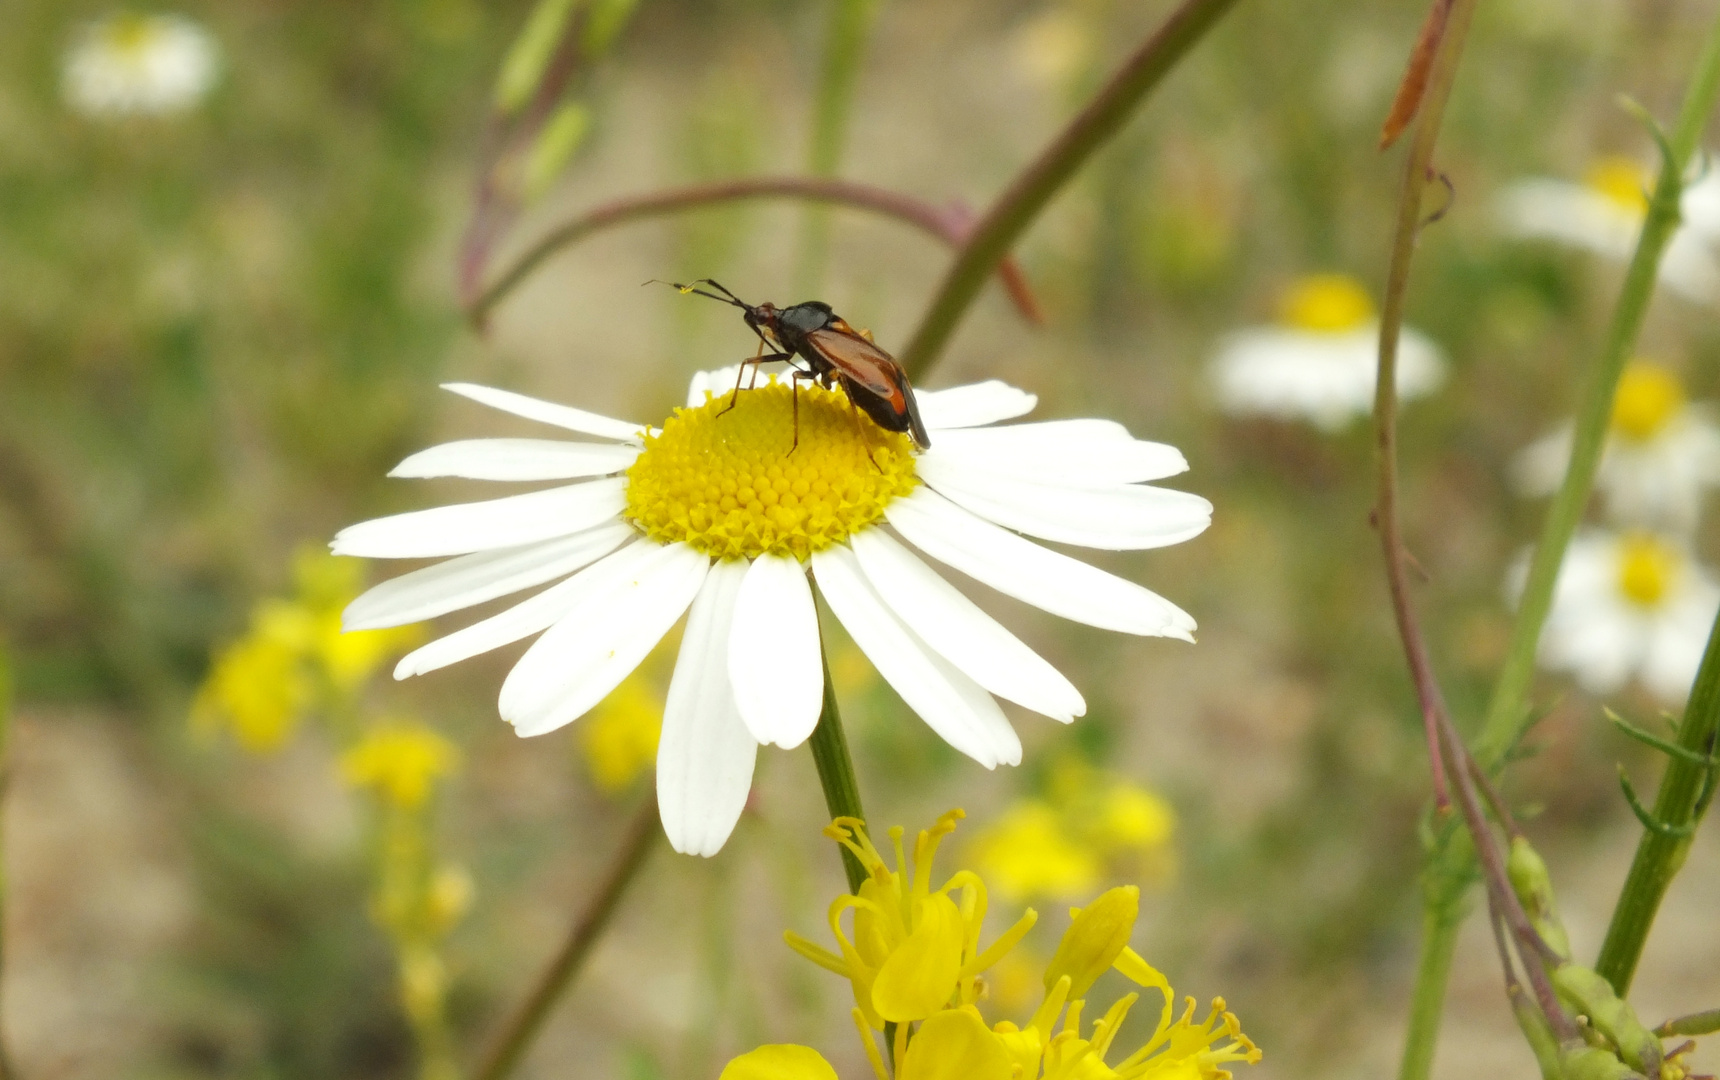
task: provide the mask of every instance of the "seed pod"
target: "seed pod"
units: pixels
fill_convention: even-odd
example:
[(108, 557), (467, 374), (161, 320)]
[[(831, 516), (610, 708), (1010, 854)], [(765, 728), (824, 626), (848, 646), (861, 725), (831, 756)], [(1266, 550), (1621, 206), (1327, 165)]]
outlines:
[(1658, 1074), (1662, 1053), (1660, 1044), (1654, 1033), (1641, 1023), (1631, 1006), (1617, 995), (1610, 983), (1591, 969), (1567, 962), (1553, 972), (1552, 979), (1557, 995), (1573, 1010), (1588, 1017), (1592, 1026), (1613, 1043), (1624, 1062), (1644, 1073)]
[(1526, 838), (1519, 836), (1512, 840), (1506, 870), (1512, 886), (1536, 930), (1547, 944), (1566, 960), (1571, 956), (1568, 936), (1557, 916), (1549, 872), (1545, 863)]

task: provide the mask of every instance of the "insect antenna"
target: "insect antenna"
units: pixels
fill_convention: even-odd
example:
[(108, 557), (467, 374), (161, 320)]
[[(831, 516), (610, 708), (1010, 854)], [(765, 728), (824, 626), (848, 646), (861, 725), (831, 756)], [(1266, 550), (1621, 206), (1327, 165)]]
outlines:
[[(725, 287), (710, 279), (700, 279), (688, 284), (666, 281), (659, 279), (650, 279), (641, 285), (658, 284), (669, 285), (684, 294), (694, 294), (706, 297), (750, 311), (752, 306), (742, 301)], [(720, 290), (723, 296), (696, 287), (703, 284), (708, 284)]]

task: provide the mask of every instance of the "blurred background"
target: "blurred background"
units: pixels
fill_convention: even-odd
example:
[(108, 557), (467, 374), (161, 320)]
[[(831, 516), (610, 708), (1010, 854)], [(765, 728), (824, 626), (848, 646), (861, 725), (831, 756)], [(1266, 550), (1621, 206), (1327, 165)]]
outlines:
[[(4, 1033), (23, 1077), (410, 1077), (416, 1066), (389, 945), (371, 902), (376, 835), (363, 793), (342, 782), (340, 727), (312, 719), (263, 746), (191, 722), (194, 695), (262, 600), (295, 595), (294, 555), (352, 521), (472, 494), (457, 483), (385, 480), (399, 458), (436, 440), (498, 432), (498, 417), (435, 388), (450, 379), (484, 382), (622, 417), (665, 416), (692, 373), (749, 355), (749, 336), (730, 310), (638, 282), (714, 274), (749, 300), (823, 298), (889, 348), (903, 345), (946, 262), (938, 243), (891, 221), (834, 210), (822, 255), (806, 208), (777, 203), (699, 211), (605, 232), (549, 261), (475, 333), (462, 315), (457, 276), (492, 138), (494, 76), (532, 7), (521, 0), (228, 0), (143, 10), (194, 19), (216, 59), (207, 92), (180, 109), (120, 115), (80, 108), (67, 91), (67, 54), (111, 8), (84, 0), (12, 0), (0, 46), (0, 641), (10, 653), (17, 705), (6, 776)], [(1175, 823), (1105, 875), (1145, 888), (1136, 946), (1186, 994), (1224, 994), (1267, 1054), (1254, 1077), (1374, 1077), (1395, 1071), (1419, 929), (1418, 826), (1427, 791), (1424, 750), (1367, 520), (1373, 487), (1369, 430), (1225, 415), (1207, 369), (1227, 332), (1273, 321), (1284, 289), (1311, 272), (1382, 281), (1400, 160), (1374, 144), (1426, 5), (1420, 0), (1245, 0), (1031, 230), (1018, 254), (1048, 319), (1029, 326), (993, 286), (925, 387), (999, 377), (1039, 394), (1038, 417), (1107, 416), (1185, 451), (1193, 470), (1176, 484), (1216, 504), (1212, 530), (1179, 548), (1094, 560), (1162, 592), (1200, 619), (1199, 645), (1089, 631), (989, 594), (981, 602), (1071, 676), (1091, 706), (1070, 729), (1020, 714), (1025, 765), (989, 775), (932, 736), (852, 652), (836, 666), (865, 799), (874, 821), (920, 827), (952, 805), (971, 814), (947, 850), (959, 861), (1022, 798), (1056, 799), (1071, 770), (1096, 767), (1154, 794)], [(1508, 640), (1505, 568), (1537, 530), (1543, 504), (1513, 493), (1512, 458), (1568, 415), (1618, 284), (1607, 261), (1500, 235), (1493, 193), (1525, 175), (1577, 178), (1606, 154), (1652, 162), (1652, 145), (1616, 96), (1671, 117), (1712, 6), (1692, 0), (1495, 0), (1481, 5), (1440, 154), (1455, 198), (1420, 244), (1408, 320), (1445, 350), (1446, 384), (1405, 407), (1406, 533), (1428, 580), (1419, 597), (1457, 715), (1478, 716)], [(702, 1077), (758, 1041), (813, 1042), (850, 1078), (865, 1075), (842, 986), (781, 945), (783, 927), (821, 938), (824, 906), (841, 885), (808, 752), (763, 752), (754, 803), (727, 849), (710, 861), (657, 852), (521, 1076)], [(464, 873), (471, 899), (441, 945), (451, 1037), (469, 1061), (558, 944), (649, 789), (649, 771), (605, 761), (582, 727), (523, 741), (496, 717), (495, 693), (517, 647), (399, 685), (377, 675), (357, 698), (370, 713), (415, 716), (460, 748), (428, 814), (438, 854)], [(552, 224), (606, 199), (693, 181), (806, 171), (832, 0), (644, 0), (572, 84), (583, 125), (491, 241), (504, 259)], [(1172, 6), (1164, 0), (880, 0), (860, 58), (840, 173), (927, 199), (981, 208)], [(1639, 829), (1617, 792), (1615, 761), (1651, 785), (1658, 762), (1604, 724), (1597, 701), (1551, 676), (1536, 692), (1543, 715), (1509, 784), (1552, 868), (1579, 954), (1596, 948)], [(1720, 841), (1703, 832), (1649, 944), (1634, 998), (1647, 1018), (1712, 1006), (1720, 996)], [(1460, 951), (1436, 1075), (1534, 1075), (1503, 999), (1484, 925), (1472, 919)], [(1642, 342), (1700, 401), (1720, 394), (1720, 329), (1711, 309), (1661, 296)], [(1079, 896), (1034, 896), (1043, 919), (1025, 949), (1048, 953)], [(660, 655), (631, 688), (647, 727), (670, 666)], [(1607, 699), (1638, 718), (1672, 706), (1631, 687)]]

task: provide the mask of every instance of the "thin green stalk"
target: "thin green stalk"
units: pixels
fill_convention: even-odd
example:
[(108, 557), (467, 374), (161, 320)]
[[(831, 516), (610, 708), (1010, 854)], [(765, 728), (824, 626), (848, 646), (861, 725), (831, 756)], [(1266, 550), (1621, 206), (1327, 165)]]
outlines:
[(941, 355), (956, 327), (994, 271), (1046, 205), (1100, 147), (1110, 140), (1165, 77), (1235, 4), (1237, 0), (1186, 0), (1129, 58), (1100, 92), (1020, 174), (989, 208), (946, 273), (939, 290), (900, 359), (909, 376), (918, 377)]
[[(1706, 810), (1714, 781), (1714, 767), (1671, 756), (1651, 813), (1663, 829), (1647, 829), (1642, 836), (1595, 965), (1596, 971), (1610, 981), (1621, 996), (1627, 993), (1644, 944), (1667, 888), (1685, 862), (1696, 826)], [(1705, 757), (1713, 755), (1720, 722), (1720, 620), (1711, 633), (1678, 733), (1677, 746)]]
[(1567, 474), (1553, 501), (1532, 558), (1506, 660), (1499, 677), (1475, 748), (1478, 759), (1490, 769), (1497, 767), (1516, 738), (1527, 712), (1537, 645), (1550, 607), (1554, 586), (1564, 553), (1588, 502), (1610, 422), (1613, 399), (1620, 374), (1635, 345), (1654, 291), (1660, 259), (1679, 223), (1679, 200), (1683, 178), (1720, 92), (1720, 23), (1718, 19), (1710, 30), (1667, 145), (1667, 154), (1600, 354), (1587, 380), (1579, 407)]
[[(854, 96), (864, 52), (879, 5), (878, 0), (833, 0), (816, 98), (807, 162), (810, 175), (829, 178), (838, 174), (844, 151)], [(803, 221), (797, 277), (801, 295), (815, 295), (821, 288), (828, 254), (831, 216), (827, 209), (815, 206), (807, 209)]]
[(650, 797), (641, 805), (601, 885), (571, 929), (568, 938), (524, 1002), (508, 1020), (474, 1077), (478, 1080), (501, 1080), (512, 1073), (540, 1030), (551, 1009), (579, 973), (592, 948), (606, 930), (623, 894), (634, 880), (661, 835), (656, 800)]
[[(824, 694), (821, 715), (809, 743), (830, 816), (864, 819), (858, 784), (842, 726), (827, 655), (821, 645), (824, 682)], [(841, 847), (842, 861), (851, 891), (857, 895), (868, 874), (852, 853)]]
[[(0, 811), (4, 806), (4, 799), (9, 782), (10, 760), (8, 754), (13, 702), (13, 683), (9, 657), (3, 645), (0, 645)], [(0, 976), (4, 975), (4, 904), (7, 880), (5, 872), (3, 817), (0, 817)], [(4, 1010), (0, 1007), (0, 1080), (12, 1080), (16, 1075), (5, 1048), (4, 1031)]]

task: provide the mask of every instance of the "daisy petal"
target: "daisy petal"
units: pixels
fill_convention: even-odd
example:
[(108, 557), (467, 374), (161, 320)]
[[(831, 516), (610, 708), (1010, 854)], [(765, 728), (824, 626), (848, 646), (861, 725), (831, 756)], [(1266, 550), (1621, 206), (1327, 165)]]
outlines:
[(1100, 628), (1146, 636), (1169, 636), (1192, 642), (1196, 620), (1162, 597), (1132, 582), (1036, 544), (972, 514), (924, 487), (890, 504), (885, 514), (891, 525), (923, 552), (1003, 593), (1057, 615)]
[(1037, 397), (997, 380), (939, 390), (916, 392), (916, 399), (924, 424), (930, 431), (976, 427), (1022, 416), (1031, 411), (1037, 404)]
[(804, 567), (795, 557), (764, 554), (753, 561), (734, 605), (734, 623), (729, 642), (728, 667), (736, 706), (756, 742), (794, 748), (811, 735), (821, 712), (824, 687), (817, 616)]
[(465, 555), (382, 582), (352, 601), (343, 612), (342, 627), (345, 631), (373, 630), (413, 623), (479, 604), (574, 572), (616, 548), (632, 534), (632, 529), (622, 521), (569, 536), (518, 547)]
[(500, 389), (467, 383), (447, 383), (442, 388), (502, 411), (540, 422), (595, 436), (637, 443), (647, 427)]
[(1210, 525), (1212, 506), (1205, 498), (1185, 492), (1141, 485), (1121, 485), (1100, 489), (1076, 489), (1037, 483), (989, 471), (969, 470), (954, 462), (925, 455), (917, 464), (917, 471), (928, 484), (954, 502), (979, 515), (1011, 529), (1056, 542), (1109, 550), (1138, 550), (1172, 545), (1196, 536)]
[(1060, 486), (1103, 487), (1162, 479), (1187, 471), (1188, 464), (1180, 450), (1165, 444), (1134, 439), (1121, 424), (1100, 419), (1078, 419), (950, 431), (925, 455), (945, 459), (951, 466), (988, 471)]
[(560, 620), (530, 647), (503, 683), (498, 710), (523, 738), (556, 730), (586, 713), (630, 674), (690, 606), (709, 569), (710, 558), (681, 543), (664, 546), (647, 545), (652, 551), (630, 574), (610, 576), (583, 598), (579, 608)]
[(692, 604), (666, 701), (657, 758), (657, 786), (660, 817), (671, 846), (680, 853), (704, 856), (715, 855), (725, 843), (747, 803), (758, 749), (735, 707), (728, 676), (729, 642), (737, 595), (747, 574), (746, 564), (738, 561), (713, 564)]
[(814, 553), (812, 563), (819, 590), (850, 635), (904, 702), (953, 747), (990, 769), (1000, 763), (1019, 764), (1021, 752), (1020, 741), (994, 700), (976, 683), (924, 645), (910, 629), (901, 624), (879, 598), (866, 579), (852, 550), (839, 545)]
[(394, 678), (401, 679), (435, 670), (508, 644), (544, 630), (557, 622), (579, 605), (596, 584), (617, 573), (624, 573), (641, 561), (651, 550), (651, 545), (634, 543), (617, 551), (572, 577), (553, 586), (502, 612), (424, 645), (401, 659), (395, 668)]
[(614, 520), (625, 507), (626, 478), (610, 478), (480, 502), (459, 504), (400, 514), (351, 525), (337, 534), (330, 546), (333, 554), (382, 558), (421, 558), (447, 556), (508, 547), (569, 535)]
[(463, 477), (471, 479), (505, 481), (539, 481), (607, 475), (628, 468), (641, 451), (634, 446), (570, 442), (521, 438), (464, 440), (438, 445), (411, 455), (387, 475), (397, 478)]
[(852, 536), (851, 543), (861, 569), (880, 598), (929, 646), (989, 692), (1066, 724), (1085, 712), (1085, 702), (1077, 689), (1057, 670), (884, 531), (873, 529)]
[(712, 397), (720, 397), (726, 394), (733, 394), (738, 384), (743, 388), (766, 385), (772, 376), (778, 377), (779, 381), (785, 379), (792, 369), (784, 362), (771, 362), (757, 365), (759, 373), (756, 380), (750, 375), (743, 376), (743, 367), (750, 368), (754, 366), (750, 362), (745, 365), (733, 365), (713, 370), (696, 372), (690, 380), (687, 401), (687, 408), (695, 408), (706, 404), (708, 392)]

